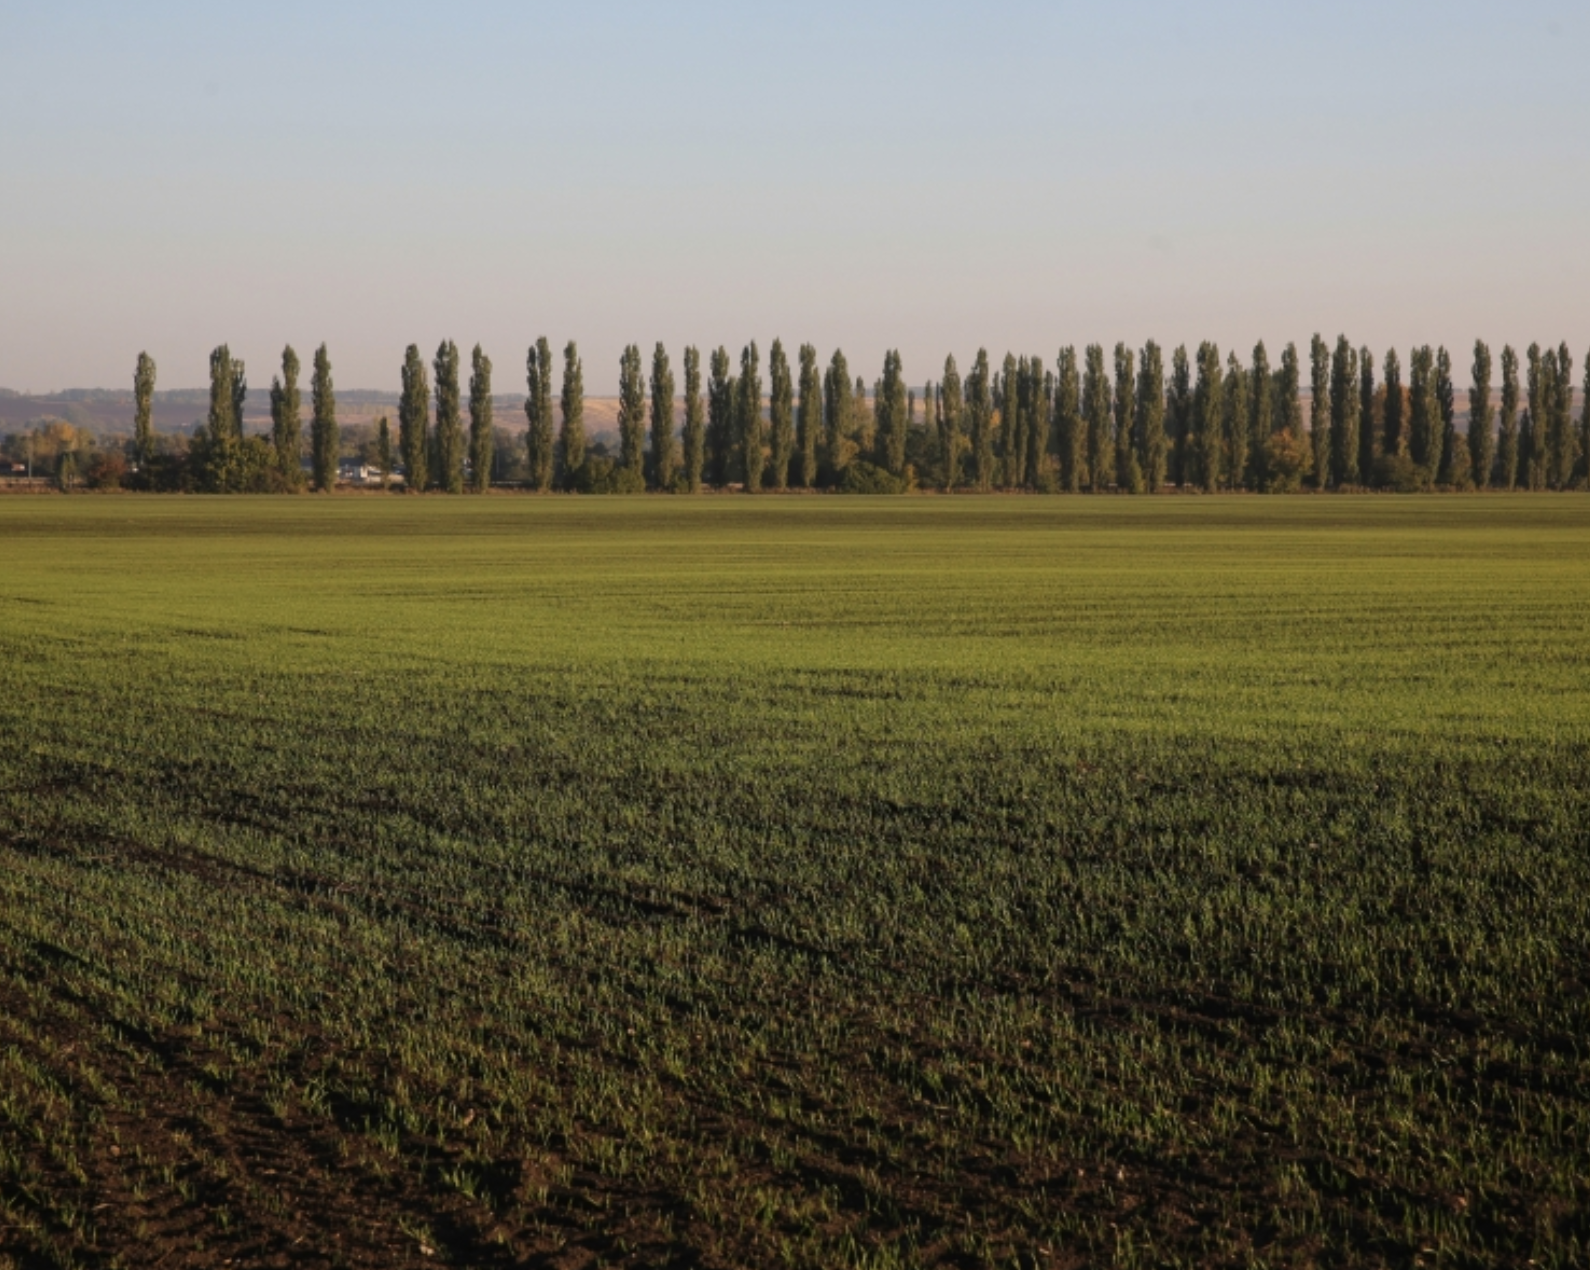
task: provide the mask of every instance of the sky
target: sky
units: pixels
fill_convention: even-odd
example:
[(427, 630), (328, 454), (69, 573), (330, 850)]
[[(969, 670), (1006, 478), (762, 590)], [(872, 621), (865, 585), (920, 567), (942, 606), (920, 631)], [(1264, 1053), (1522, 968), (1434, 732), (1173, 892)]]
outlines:
[(702, 347), (812, 343), (872, 377), (896, 347), (912, 384), (938, 377), (948, 352), (965, 368), (979, 347), (1054, 358), (1063, 344), (1217, 341), (1223, 351), (1342, 333), (1374, 349), (1444, 342), (1461, 371), (1474, 341), (1590, 344), (1590, 9), (1582, 0), (1338, 0), (1330, 4), (1067, 0), (726, 2), (412, 3), (0, 0), (0, 386), (30, 392), (128, 385), (140, 349), (156, 357), (162, 389), (203, 386), (211, 347), (226, 341), (263, 386), (288, 342), (304, 356), (326, 341), (340, 388), (396, 389), (405, 346), (483, 345), (502, 393), (522, 387), (525, 348), (539, 336), (580, 342), (588, 393), (612, 393), (624, 344)]

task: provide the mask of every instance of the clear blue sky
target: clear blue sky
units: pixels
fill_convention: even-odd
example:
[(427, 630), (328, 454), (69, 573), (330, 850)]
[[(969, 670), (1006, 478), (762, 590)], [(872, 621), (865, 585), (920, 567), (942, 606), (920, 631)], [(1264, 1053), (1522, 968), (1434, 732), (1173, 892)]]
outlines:
[(912, 383), (937, 374), (947, 351), (965, 363), (980, 344), (1053, 358), (1061, 343), (1213, 340), (1243, 350), (1342, 331), (1371, 347), (1445, 341), (1465, 368), (1471, 340), (1590, 342), (1590, 16), (1584, 0), (1339, 0), (1335, 4), (1093, 2), (618, 3), (93, 3), (8, 0), (0, 39), (0, 384), (22, 390), (126, 385), (141, 347), (158, 358), (162, 388), (202, 385), (209, 348), (227, 340), (260, 386), (287, 341), (304, 352), (327, 340), (340, 387), (395, 387), (405, 345), (485, 344), (503, 392), (520, 386), (525, 346), (538, 335), (581, 341), (589, 392), (611, 391), (624, 342), (739, 346), (751, 338), (842, 347), (869, 379), (897, 345)]

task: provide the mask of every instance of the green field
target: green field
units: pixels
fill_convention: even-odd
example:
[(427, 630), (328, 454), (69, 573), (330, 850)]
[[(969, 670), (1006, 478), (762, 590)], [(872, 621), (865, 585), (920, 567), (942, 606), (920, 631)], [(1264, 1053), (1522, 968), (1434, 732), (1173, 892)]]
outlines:
[(287, 1266), (1586, 1265), (1590, 1236), (1590, 497), (1463, 498), (327, 499), (8, 498), (0, 511), (0, 1266)]

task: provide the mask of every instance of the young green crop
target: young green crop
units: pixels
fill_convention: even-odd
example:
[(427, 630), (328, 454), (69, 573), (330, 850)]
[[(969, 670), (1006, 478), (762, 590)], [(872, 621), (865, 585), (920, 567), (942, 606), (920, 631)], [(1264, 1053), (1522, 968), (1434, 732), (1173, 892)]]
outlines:
[(1589, 969), (1590, 501), (1540, 496), (1478, 499), (0, 499), (0, 645), (9, 678), (0, 700), (0, 1263), (243, 1262), (275, 1247), (352, 1265), (574, 1261), (713, 1264), (1576, 1264), (1590, 1243)]

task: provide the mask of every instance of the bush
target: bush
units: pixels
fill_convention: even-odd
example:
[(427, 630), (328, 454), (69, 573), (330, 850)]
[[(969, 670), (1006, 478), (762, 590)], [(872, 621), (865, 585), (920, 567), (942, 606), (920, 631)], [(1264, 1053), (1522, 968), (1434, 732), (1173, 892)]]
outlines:
[(1300, 489), (1302, 477), (1308, 468), (1311, 457), (1308, 438), (1294, 435), (1288, 430), (1283, 429), (1272, 434), (1265, 446), (1266, 490), (1271, 493), (1291, 493)]
[(128, 465), (122, 453), (115, 450), (97, 451), (89, 461), (84, 475), (86, 483), (90, 488), (97, 490), (113, 489), (121, 487), (127, 474)]
[(903, 494), (907, 487), (906, 479), (890, 474), (887, 470), (865, 460), (856, 460), (847, 467), (837, 491), (844, 494), (879, 495)]
[(1378, 487), (1392, 490), (1399, 493), (1415, 493), (1429, 489), (1431, 484), (1429, 474), (1406, 454), (1383, 455), (1376, 459), (1374, 467), (1374, 483)]
[(644, 475), (638, 470), (619, 466), (613, 459), (599, 454), (589, 454), (575, 474), (571, 484), (575, 492), (586, 494), (616, 494), (645, 492)]

